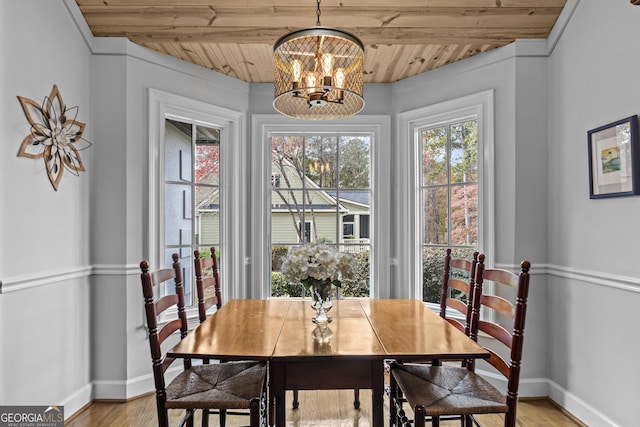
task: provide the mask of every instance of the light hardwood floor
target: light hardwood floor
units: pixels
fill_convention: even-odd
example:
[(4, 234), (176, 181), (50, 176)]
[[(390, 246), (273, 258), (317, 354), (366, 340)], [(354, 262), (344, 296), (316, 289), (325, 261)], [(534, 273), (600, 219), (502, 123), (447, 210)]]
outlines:
[[(361, 390), (361, 408), (357, 410), (353, 408), (353, 390), (342, 391), (301, 391), (299, 395), (300, 399), (300, 407), (296, 410), (289, 408), (287, 412), (287, 427), (367, 427), (371, 425), (371, 406), (370, 391)], [(66, 423), (67, 427), (152, 427), (157, 426), (155, 395), (150, 394), (124, 403), (94, 402)], [(522, 400), (518, 407), (518, 427), (586, 427), (566, 414), (549, 400)], [(498, 416), (481, 416), (480, 419), (484, 427), (502, 426), (502, 418)], [(233, 416), (228, 419), (227, 425), (231, 427), (249, 424), (247, 417)], [(181, 414), (179, 411), (170, 411), (170, 415), (173, 419), (173, 425), (178, 425)], [(449, 421), (440, 423), (442, 427), (459, 426), (459, 422)], [(210, 416), (210, 426), (220, 425), (216, 416)], [(388, 404), (385, 398), (385, 425), (388, 425)], [(196, 417), (196, 425), (199, 425), (199, 413)], [(290, 392), (286, 401), (291, 404)]]

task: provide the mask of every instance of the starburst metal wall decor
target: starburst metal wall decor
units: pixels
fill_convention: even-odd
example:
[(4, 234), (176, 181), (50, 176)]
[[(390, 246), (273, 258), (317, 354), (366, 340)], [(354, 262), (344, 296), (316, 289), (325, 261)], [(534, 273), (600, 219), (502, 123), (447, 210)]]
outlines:
[(56, 191), (60, 182), (65, 169), (78, 177), (80, 172), (85, 170), (84, 165), (80, 157), (79, 151), (88, 148), (92, 144), (82, 138), (85, 127), (85, 123), (76, 120), (79, 110), (78, 106), (67, 108), (56, 85), (49, 96), (45, 97), (41, 106), (33, 100), (19, 96), (17, 96), (26, 117), (31, 126), (30, 132), (23, 140), (17, 155), (21, 157), (36, 159), (43, 158), (49, 180)]

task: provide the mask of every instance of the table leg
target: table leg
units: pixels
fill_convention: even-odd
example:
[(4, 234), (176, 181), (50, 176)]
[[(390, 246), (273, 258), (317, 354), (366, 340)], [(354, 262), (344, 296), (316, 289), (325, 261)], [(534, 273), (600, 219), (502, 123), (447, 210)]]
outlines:
[(372, 396), (372, 427), (384, 427), (384, 412), (383, 408), (384, 404), (384, 364), (381, 360), (371, 361)]
[(285, 427), (286, 419), (286, 400), (285, 377), (285, 373), (284, 364), (280, 362), (276, 362), (272, 361), (270, 364), (271, 394), (271, 403), (270, 407), (271, 411), (270, 418), (270, 422), (276, 427)]

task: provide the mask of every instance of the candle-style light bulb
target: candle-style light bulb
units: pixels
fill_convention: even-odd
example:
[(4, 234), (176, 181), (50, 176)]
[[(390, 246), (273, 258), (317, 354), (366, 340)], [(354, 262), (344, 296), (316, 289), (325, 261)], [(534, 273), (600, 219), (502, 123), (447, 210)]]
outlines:
[(341, 68), (337, 68), (335, 72), (335, 84), (338, 89), (337, 88), (336, 95), (336, 100), (340, 102), (344, 99), (344, 92), (343, 92), (345, 76), (344, 70)]
[(316, 85), (316, 78), (315, 73), (311, 72), (309, 72), (306, 77), (307, 83), (307, 87), (310, 88), (314, 88)]
[(330, 77), (332, 76), (332, 72), (334, 56), (332, 54), (328, 53), (323, 53), (322, 56), (322, 63), (323, 77)]
[(322, 81), (324, 86), (332, 86), (332, 77), (334, 57), (331, 53), (323, 53), (321, 58), (322, 76)]
[(292, 81), (295, 82), (299, 83), (301, 81), (302, 73), (302, 62), (298, 59), (294, 59), (291, 64), (292, 72)]
[(337, 68), (335, 72), (335, 81), (336, 87), (341, 88), (345, 87), (344, 86), (344, 82), (345, 78), (344, 70), (341, 68)]
[(294, 59), (291, 63), (292, 80), (291, 84), (294, 91), (294, 96), (298, 96), (298, 89), (299, 89), (302, 76), (302, 62), (298, 59)]

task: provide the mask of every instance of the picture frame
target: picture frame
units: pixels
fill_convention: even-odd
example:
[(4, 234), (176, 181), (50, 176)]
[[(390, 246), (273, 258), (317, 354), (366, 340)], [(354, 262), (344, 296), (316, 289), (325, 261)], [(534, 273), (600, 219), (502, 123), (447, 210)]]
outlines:
[(636, 195), (640, 194), (640, 156), (638, 144), (638, 116), (634, 115), (588, 131), (588, 147), (590, 198), (593, 199)]

